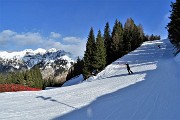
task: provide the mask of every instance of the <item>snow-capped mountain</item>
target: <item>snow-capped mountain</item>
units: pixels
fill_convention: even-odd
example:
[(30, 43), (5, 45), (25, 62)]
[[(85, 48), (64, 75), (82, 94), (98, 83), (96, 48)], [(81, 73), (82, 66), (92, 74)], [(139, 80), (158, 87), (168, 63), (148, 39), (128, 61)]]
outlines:
[(12, 52), (0, 51), (0, 72), (3, 73), (15, 71), (19, 71), (29, 69), (31, 69), (33, 66), (38, 65), (40, 66), (42, 72), (43, 78), (49, 78), (50, 76), (55, 77), (56, 77), (61, 74), (66, 72), (71, 66), (74, 62), (74, 61), (71, 54), (67, 52), (61, 50), (57, 50), (54, 48), (47, 50), (45, 50), (41, 48), (40, 48), (36, 50), (28, 49), (22, 51), (16, 52)]

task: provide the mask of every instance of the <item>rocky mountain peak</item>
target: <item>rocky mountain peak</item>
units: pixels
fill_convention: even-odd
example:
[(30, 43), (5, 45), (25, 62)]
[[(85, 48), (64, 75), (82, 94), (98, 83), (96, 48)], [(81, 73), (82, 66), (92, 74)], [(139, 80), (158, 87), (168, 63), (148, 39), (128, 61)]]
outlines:
[(63, 76), (62, 74), (66, 73), (75, 61), (72, 56), (71, 53), (66, 52), (62, 50), (57, 50), (54, 48), (47, 50), (40, 48), (36, 49), (38, 50), (27, 49), (22, 51), (16, 52), (14, 52), (0, 51), (0, 72), (3, 73), (16, 71), (20, 71), (28, 69), (30, 69), (36, 65), (37, 65), (40, 67), (43, 78), (47, 79), (50, 77), (51, 77), (55, 78), (59, 76)]

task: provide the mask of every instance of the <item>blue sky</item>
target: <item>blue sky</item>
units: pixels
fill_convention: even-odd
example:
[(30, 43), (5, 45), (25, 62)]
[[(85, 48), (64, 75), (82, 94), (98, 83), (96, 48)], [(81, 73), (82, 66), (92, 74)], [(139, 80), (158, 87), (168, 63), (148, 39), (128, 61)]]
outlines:
[(117, 19), (124, 24), (127, 18), (132, 17), (136, 24), (142, 24), (145, 34), (152, 34), (161, 35), (162, 39), (167, 37), (167, 32), (165, 28), (169, 20), (168, 18), (170, 7), (170, 2), (175, 0), (0, 0), (0, 50), (15, 51), (26, 49), (36, 49), (40, 47), (43, 48), (48, 49), (52, 47), (59, 49), (63, 49), (76, 55), (83, 55), (90, 27), (94, 28), (95, 36), (99, 29), (103, 32), (106, 21), (110, 23), (110, 27), (112, 28), (116, 19)]

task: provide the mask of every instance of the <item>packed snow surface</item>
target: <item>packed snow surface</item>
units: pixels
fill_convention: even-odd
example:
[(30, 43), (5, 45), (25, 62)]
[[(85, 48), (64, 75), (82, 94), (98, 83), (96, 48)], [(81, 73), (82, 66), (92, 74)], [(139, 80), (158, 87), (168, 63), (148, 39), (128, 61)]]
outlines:
[(63, 87), (74, 85), (78, 84), (83, 82), (84, 79), (82, 74), (80, 75), (75, 77), (65, 82), (62, 86)]
[[(76, 85), (35, 92), (30, 92), (0, 93), (0, 119), (7, 120), (21, 120), (19, 119), (42, 120), (56, 119), (63, 120), (179, 120), (180, 118), (180, 68), (172, 55), (173, 48), (168, 40), (161, 40), (159, 41), (145, 42), (141, 47), (119, 59), (106, 67), (104, 71), (82, 83)], [(129, 63), (130, 67), (134, 74), (128, 75), (124, 63)], [(161, 45), (160, 49), (157, 47), (157, 43)]]

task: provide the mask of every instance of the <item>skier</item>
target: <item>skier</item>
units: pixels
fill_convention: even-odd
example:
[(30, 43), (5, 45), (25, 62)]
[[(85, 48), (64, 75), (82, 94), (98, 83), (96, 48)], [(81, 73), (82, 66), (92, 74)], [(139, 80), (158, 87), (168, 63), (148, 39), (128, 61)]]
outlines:
[(128, 74), (129, 72), (129, 75), (134, 73), (131, 71), (128, 63), (126, 63)]
[(159, 44), (158, 47), (159, 48), (161, 48)]

